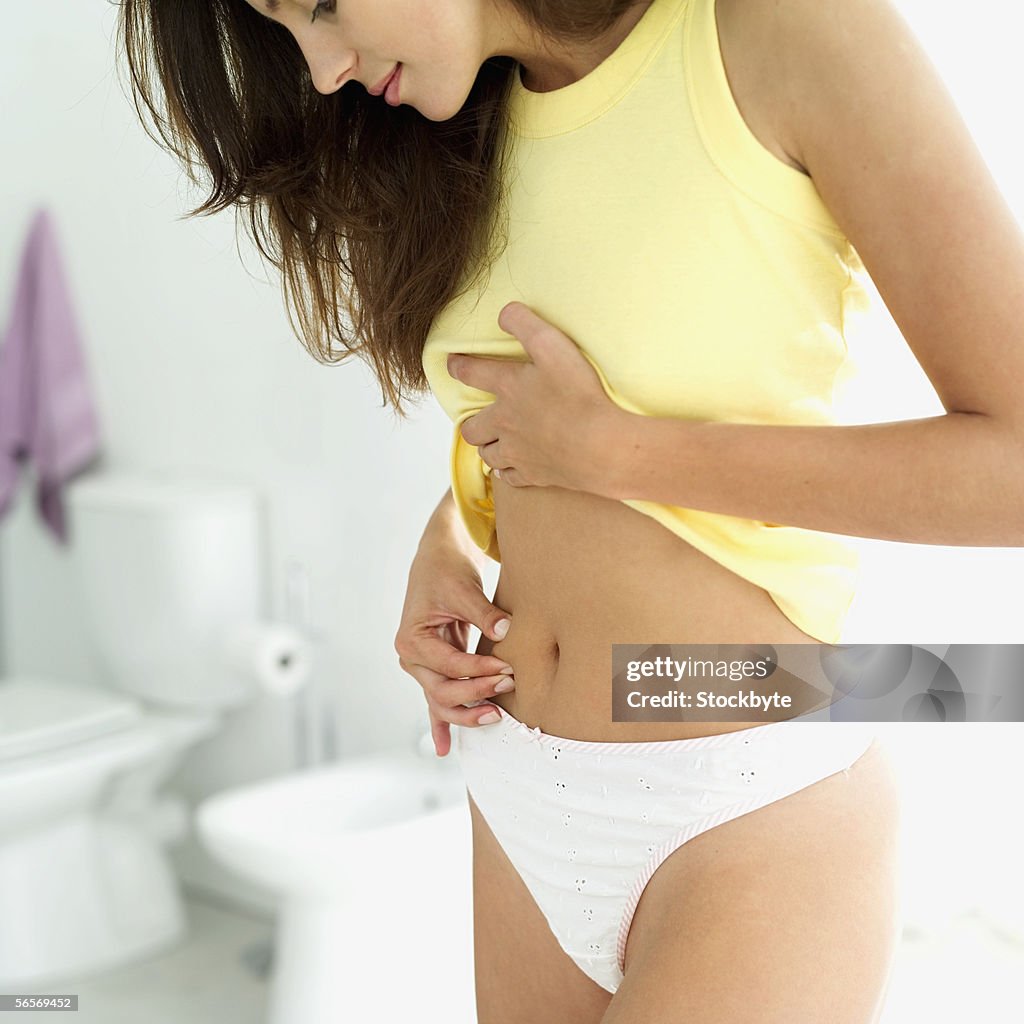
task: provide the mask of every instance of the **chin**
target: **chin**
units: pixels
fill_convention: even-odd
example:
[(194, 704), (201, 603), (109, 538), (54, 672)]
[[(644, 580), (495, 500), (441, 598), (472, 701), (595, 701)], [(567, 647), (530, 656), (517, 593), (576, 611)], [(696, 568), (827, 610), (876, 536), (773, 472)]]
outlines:
[(446, 105), (447, 108), (444, 113), (438, 116), (435, 120), (448, 120), (453, 118), (463, 110), (469, 98), (471, 87), (458, 97), (456, 101)]
[(427, 96), (425, 102), (421, 102), (419, 98), (408, 98), (402, 95), (402, 105), (412, 106), (426, 119), (433, 122), (444, 122), (452, 119), (462, 110), (469, 96), (473, 83), (463, 91), (452, 88), (453, 82), (449, 80), (446, 88), (443, 84), (440, 90), (428, 85), (426, 89)]
[(456, 116), (462, 109), (462, 105), (451, 105), (440, 111), (436, 111), (429, 108), (422, 108), (418, 106), (416, 108), (425, 118), (433, 122), (442, 122), (450, 120)]

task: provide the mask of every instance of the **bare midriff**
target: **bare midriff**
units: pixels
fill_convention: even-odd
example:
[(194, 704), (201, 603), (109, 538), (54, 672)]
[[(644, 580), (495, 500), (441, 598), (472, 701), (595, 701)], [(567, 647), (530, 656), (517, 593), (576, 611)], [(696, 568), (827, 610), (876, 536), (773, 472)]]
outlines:
[(611, 644), (747, 644), (820, 643), (792, 624), (763, 589), (733, 573), (648, 516), (616, 500), (578, 491), (549, 487), (515, 487), (491, 477), (502, 565), (493, 603), (513, 616), (506, 638), (496, 642), (482, 635), (475, 652), (497, 656), (514, 667), (516, 690), (487, 698), (525, 724), (550, 734), (587, 741), (638, 742), (688, 738), (734, 731), (762, 724), (767, 720), (613, 722), (612, 714)]

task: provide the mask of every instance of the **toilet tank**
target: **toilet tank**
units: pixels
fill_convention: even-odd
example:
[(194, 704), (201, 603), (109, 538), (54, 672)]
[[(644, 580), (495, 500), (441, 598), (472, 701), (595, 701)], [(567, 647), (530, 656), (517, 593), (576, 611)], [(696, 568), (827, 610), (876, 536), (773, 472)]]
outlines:
[(82, 594), (88, 629), (92, 638), (99, 684), (171, 709), (224, 708), (238, 705), (251, 697), (251, 685), (217, 660), (225, 631), (240, 622), (262, 618), (260, 501), (256, 490), (232, 483), (120, 473), (107, 473), (77, 478), (66, 489), (72, 569)]

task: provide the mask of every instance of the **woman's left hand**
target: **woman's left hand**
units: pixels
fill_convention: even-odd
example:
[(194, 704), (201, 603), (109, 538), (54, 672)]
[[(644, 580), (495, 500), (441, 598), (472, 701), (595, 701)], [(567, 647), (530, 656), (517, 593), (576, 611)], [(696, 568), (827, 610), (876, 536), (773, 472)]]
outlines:
[(601, 463), (616, 435), (616, 423), (622, 410), (606, 396), (598, 376), (574, 342), (566, 335), (522, 303), (513, 301), (502, 308), (497, 325), (520, 341), (530, 362), (453, 353), (448, 358), (448, 372), (461, 382), (495, 395), (493, 404), (463, 421), (460, 433), (467, 443), (474, 445), (497, 478), (513, 486), (555, 486), (594, 493), (603, 475)]

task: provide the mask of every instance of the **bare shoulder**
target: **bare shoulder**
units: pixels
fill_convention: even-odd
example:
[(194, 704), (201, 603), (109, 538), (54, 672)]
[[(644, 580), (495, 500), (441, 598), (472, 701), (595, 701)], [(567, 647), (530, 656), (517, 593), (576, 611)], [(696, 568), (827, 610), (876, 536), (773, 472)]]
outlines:
[(771, 15), (775, 4), (769, 0), (713, 0), (718, 27), (719, 46), (733, 99), (746, 125), (762, 145), (779, 160), (804, 174), (809, 173), (798, 158), (791, 128), (795, 116), (787, 98), (793, 93), (786, 87), (785, 70), (786, 55), (772, 35), (779, 30), (778, 19)]
[(776, 0), (711, 0), (715, 5), (720, 50), (733, 98), (747, 126), (762, 145), (785, 163), (804, 174), (809, 173), (798, 158), (791, 128), (795, 117), (789, 98), (793, 91), (787, 87), (787, 62), (790, 58), (784, 48), (780, 20), (775, 14)]
[(833, 135), (835, 121), (859, 107), (862, 97), (903, 96), (909, 90), (930, 91), (934, 102), (944, 90), (933, 65), (894, 0), (714, 0), (722, 56), (737, 104), (754, 133), (774, 152), (807, 175), (815, 175), (813, 147)]

